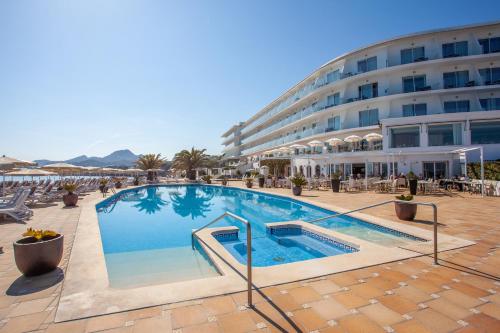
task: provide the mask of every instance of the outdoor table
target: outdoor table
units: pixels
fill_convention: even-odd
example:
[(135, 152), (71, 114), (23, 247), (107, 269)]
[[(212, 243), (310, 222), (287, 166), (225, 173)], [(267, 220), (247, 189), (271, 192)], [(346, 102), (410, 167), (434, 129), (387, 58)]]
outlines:
[(418, 181), (418, 185), (423, 193), (425, 194), (427, 190), (428, 186), (432, 184), (432, 181), (420, 180)]

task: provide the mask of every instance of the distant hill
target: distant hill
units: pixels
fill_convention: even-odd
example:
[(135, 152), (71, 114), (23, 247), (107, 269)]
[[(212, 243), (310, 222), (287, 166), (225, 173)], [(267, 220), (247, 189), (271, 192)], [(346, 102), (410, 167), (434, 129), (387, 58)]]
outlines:
[(104, 157), (89, 157), (85, 155), (78, 156), (71, 159), (66, 160), (62, 161), (54, 161), (43, 159), (33, 161), (39, 164), (39, 166), (43, 166), (49, 164), (61, 162), (68, 163), (80, 166), (112, 167), (130, 167), (134, 165), (140, 155), (136, 155), (127, 149), (116, 151)]

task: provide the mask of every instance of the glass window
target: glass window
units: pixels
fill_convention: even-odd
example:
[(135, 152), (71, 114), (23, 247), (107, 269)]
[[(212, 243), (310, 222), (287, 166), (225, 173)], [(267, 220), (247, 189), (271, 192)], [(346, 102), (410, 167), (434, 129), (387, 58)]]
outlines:
[(500, 110), (500, 98), (488, 98), (484, 99), (480, 99), (480, 102), (482, 110), (487, 111), (496, 110)]
[(428, 125), (428, 146), (437, 146), (458, 145), (462, 144), (462, 131), (460, 122), (455, 124), (450, 124)]
[(362, 73), (374, 70), (378, 69), (377, 68), (377, 57), (375, 56), (376, 57), (372, 57), (362, 60), (358, 61), (358, 72)]
[(425, 115), (427, 114), (427, 110), (426, 103), (420, 103), (418, 104), (409, 104), (403, 105), (403, 117), (418, 116)]
[(359, 127), (369, 126), (373, 125), (377, 125), (379, 121), (378, 113), (378, 109), (371, 109), (369, 110), (359, 111)]
[(469, 83), (469, 73), (466, 69), (466, 71), (460, 71), (443, 73), (443, 84), (445, 89), (451, 88), (464, 87)]
[(500, 67), (495, 67), (493, 68), (489, 68), (479, 69), (479, 73), (481, 77), (483, 84), (488, 85), (495, 84), (499, 84), (500, 82)]
[(467, 56), (468, 54), (468, 42), (466, 41), (462, 41), (460, 42), (450, 43), (446, 43), (442, 45), (443, 58), (454, 57), (463, 56)]
[(327, 107), (338, 105), (340, 104), (340, 93), (336, 93), (332, 95), (329, 95), (327, 98)]
[(426, 76), (424, 75), (419, 75), (417, 76), (413, 76), (403, 77), (403, 91), (406, 93), (410, 92), (421, 91), (425, 89), (426, 85)]
[(427, 179), (441, 179), (446, 177), (447, 173), (447, 162), (424, 162), (423, 165), (423, 170), (424, 178)]
[(336, 71), (329, 72), (327, 75), (327, 83), (335, 82), (336, 81), (340, 79), (340, 71), (338, 70), (334, 70)]
[(471, 134), (471, 144), (495, 144), (500, 143), (500, 121), (496, 121), (494, 122), (473, 122), (470, 124)]
[(336, 116), (328, 119), (328, 124), (327, 131), (332, 131), (339, 130), (340, 128), (340, 116)]
[(417, 126), (413, 127), (390, 128), (391, 138), (391, 148), (420, 147), (420, 128)]
[(459, 101), (445, 101), (444, 104), (444, 112), (447, 113), (468, 112), (470, 111), (470, 104), (469, 100), (461, 100)]
[(405, 64), (420, 61), (427, 60), (425, 57), (425, 51), (424, 47), (415, 47), (417, 48), (413, 48), (405, 49), (401, 50), (401, 64)]
[(371, 98), (378, 97), (378, 83), (372, 83), (370, 84), (366, 84), (358, 87), (358, 98), (361, 99), (367, 99)]
[(500, 37), (496, 37), (494, 38), (480, 39), (479, 42), (482, 48), (482, 53), (484, 54), (500, 52)]

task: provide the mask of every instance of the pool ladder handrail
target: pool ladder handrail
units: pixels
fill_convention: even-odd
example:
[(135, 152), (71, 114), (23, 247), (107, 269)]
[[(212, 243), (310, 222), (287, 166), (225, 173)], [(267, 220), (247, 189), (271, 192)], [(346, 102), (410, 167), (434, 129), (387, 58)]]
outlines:
[(247, 240), (246, 239), (247, 251), (247, 292), (248, 306), (252, 308), (252, 255), (251, 251), (252, 247), (251, 228), (251, 225), (249, 221), (239, 216), (228, 211), (227, 211), (221, 215), (205, 225), (196, 230), (192, 231), (191, 238), (193, 251), (195, 249), (194, 240), (195, 234), (213, 224), (228, 216), (233, 218), (245, 224), (246, 228)]
[[(388, 204), (393, 203), (410, 203), (409, 201), (397, 200), (391, 200), (383, 202), (355, 209), (342, 213), (338, 213), (324, 217), (318, 218), (308, 222), (311, 223), (316, 223), (325, 220), (333, 218), (368, 209)], [(436, 204), (432, 203), (422, 202), (410, 202), (413, 204), (425, 206), (429, 206), (433, 208), (433, 232), (434, 252), (434, 264), (438, 265), (438, 254), (437, 237), (438, 239), (437, 230), (438, 226), (437, 217), (437, 208)]]

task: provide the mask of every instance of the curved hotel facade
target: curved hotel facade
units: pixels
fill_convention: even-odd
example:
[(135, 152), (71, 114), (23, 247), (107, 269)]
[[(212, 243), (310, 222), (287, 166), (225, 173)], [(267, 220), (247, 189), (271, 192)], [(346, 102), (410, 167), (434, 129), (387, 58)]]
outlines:
[(308, 177), (326, 175), (337, 169), (347, 175), (384, 176), (412, 171), (426, 178), (450, 177), (464, 173), (464, 156), (468, 161), (479, 159), (478, 150), (462, 151), (475, 147), (483, 147), (485, 160), (500, 159), (500, 22), (493, 23), (437, 30), (400, 37), (378, 43), (335, 58), (315, 71), (249, 119), (232, 127), (223, 134), (224, 156), (229, 159), (238, 159), (241, 169), (258, 168), (263, 159), (289, 159), (291, 163), (287, 173), (301, 172)]

